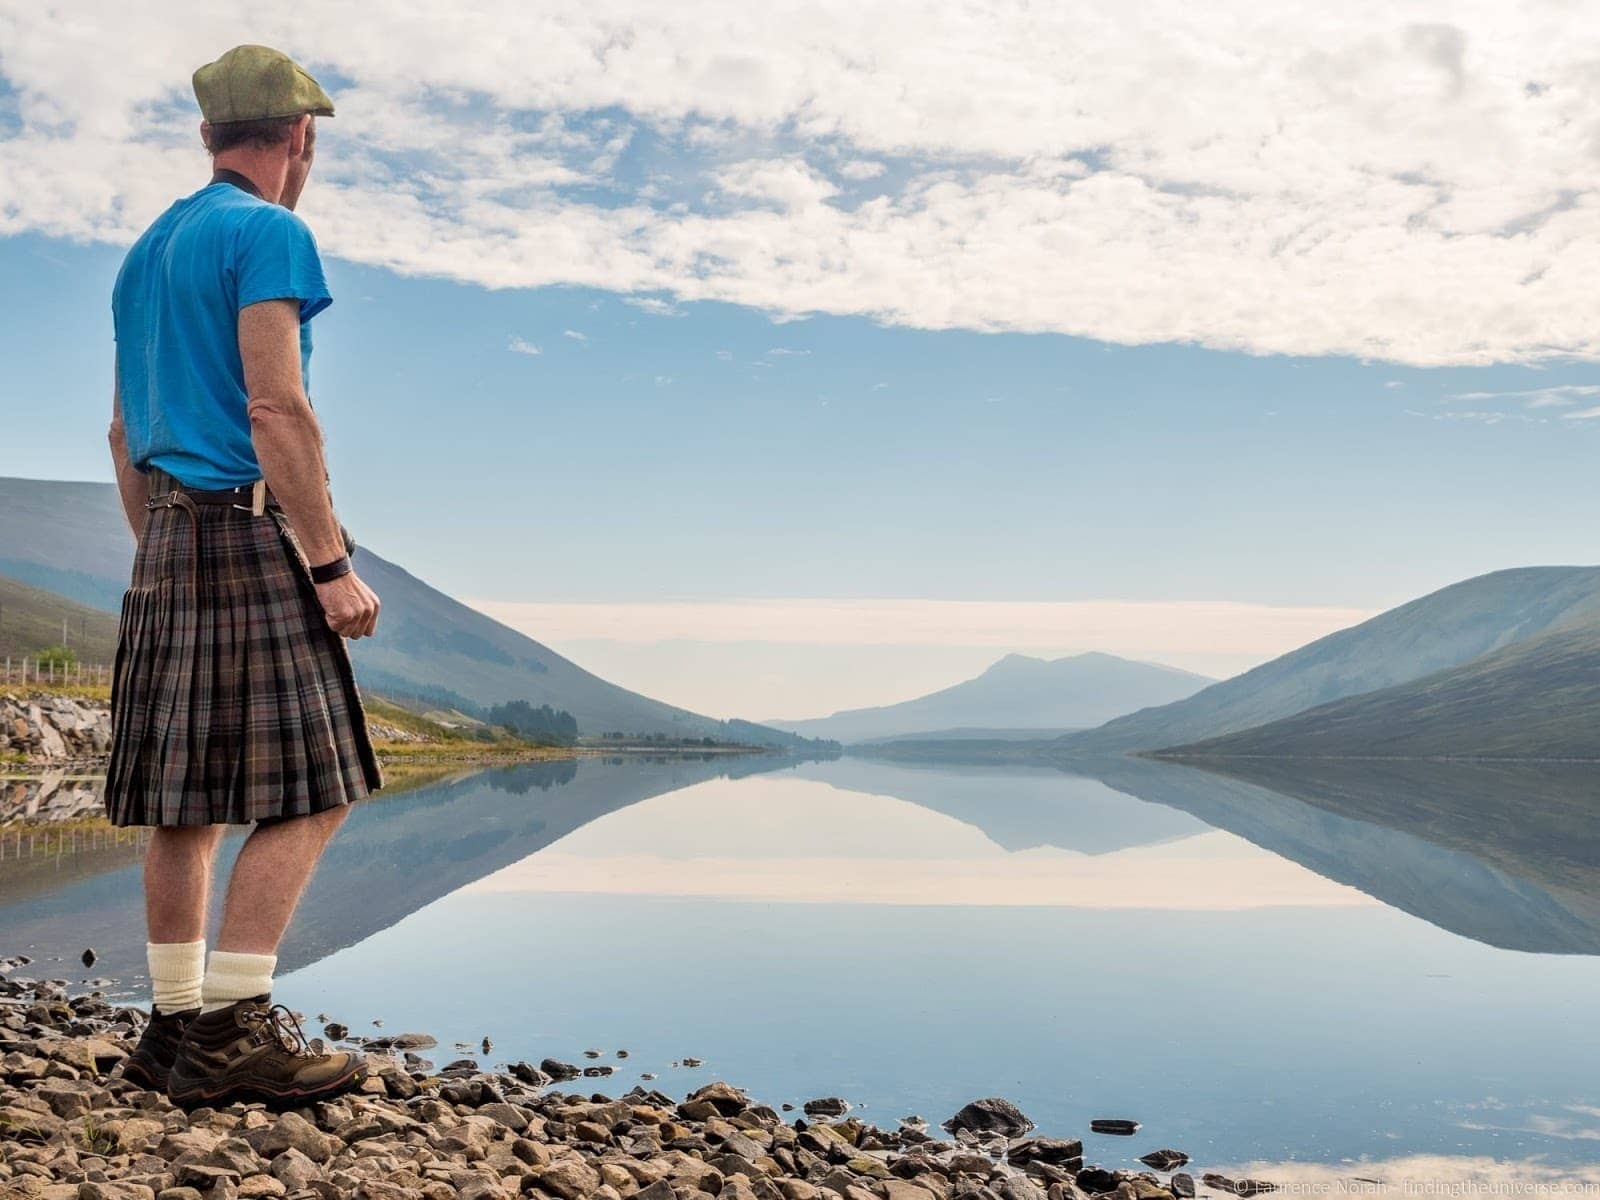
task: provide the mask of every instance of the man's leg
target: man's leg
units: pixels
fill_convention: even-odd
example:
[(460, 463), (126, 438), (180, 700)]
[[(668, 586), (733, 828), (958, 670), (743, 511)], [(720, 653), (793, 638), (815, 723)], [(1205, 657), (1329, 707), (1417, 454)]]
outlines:
[(347, 809), (341, 806), (316, 815), (258, 824), (240, 850), (228, 888), (222, 928), (202, 985), (203, 1010), (189, 1024), (169, 1081), (169, 1095), (178, 1105), (217, 1104), (233, 1100), (307, 1103), (348, 1090), (361, 1081), (367, 1064), (360, 1054), (348, 1051), (314, 1052), (294, 1023), (283, 1018), (269, 1000), (278, 944), (325, 846), (344, 819)]
[(157, 827), (148, 848), (143, 868), (148, 938), (147, 949), (155, 1006), (167, 1014), (197, 1007), (204, 959), (206, 921), (212, 866), (224, 826)]
[(151, 942), (163, 944), (192, 942), (204, 939), (212, 864), (225, 826), (162, 827), (155, 829), (144, 860), (144, 883), (148, 934)]
[(123, 1069), (123, 1078), (146, 1088), (164, 1090), (185, 1029), (200, 1005), (205, 955), (205, 931), (212, 866), (223, 826), (163, 827), (155, 829), (143, 866), (148, 937), (147, 954), (152, 987), (152, 1016)]
[(226, 896), (222, 926), (204, 983), (204, 1003), (207, 1011), (270, 992), (279, 943), (323, 851), (347, 814), (347, 807), (341, 806), (310, 816), (258, 824), (246, 840), (234, 865)]

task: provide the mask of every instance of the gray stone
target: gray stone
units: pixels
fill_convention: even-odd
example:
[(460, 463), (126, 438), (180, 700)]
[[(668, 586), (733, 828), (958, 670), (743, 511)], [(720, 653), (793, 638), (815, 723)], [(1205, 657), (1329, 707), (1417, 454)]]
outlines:
[(319, 1129), (297, 1112), (282, 1113), (271, 1126), (249, 1131), (244, 1135), (244, 1139), (258, 1155), (268, 1159), (274, 1159), (292, 1148), (314, 1162), (321, 1163), (328, 1161), (336, 1151), (338, 1144), (335, 1138)]
[[(597, 1172), (576, 1156), (569, 1156), (553, 1163), (537, 1176), (535, 1180), (539, 1188), (565, 1200), (582, 1200), (600, 1186), (600, 1179)], [(672, 1195), (669, 1187), (668, 1196)]]
[(943, 1123), (943, 1128), (953, 1134), (963, 1130), (980, 1134), (997, 1134), (1008, 1137), (1019, 1137), (1031, 1131), (1036, 1125), (1012, 1103), (1000, 1097), (991, 1097), (972, 1101)]
[(300, 1150), (291, 1146), (273, 1158), (269, 1168), (272, 1175), (281, 1181), (291, 1191), (304, 1189), (322, 1178), (322, 1171), (315, 1161)]

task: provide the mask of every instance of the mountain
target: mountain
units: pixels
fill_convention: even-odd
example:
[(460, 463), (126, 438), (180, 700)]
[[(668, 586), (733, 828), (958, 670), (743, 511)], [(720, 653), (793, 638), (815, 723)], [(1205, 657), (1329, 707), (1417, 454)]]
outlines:
[(1279, 721), (1160, 753), (1164, 756), (1339, 758), (1405, 758), (1600, 759), (1600, 621), (1587, 621), (1550, 631), (1422, 679), (1319, 706)]
[(1189, 696), (1210, 682), (1205, 677), (1168, 667), (1092, 652), (1048, 661), (1013, 653), (999, 660), (979, 676), (928, 695), (894, 705), (843, 711), (820, 719), (768, 721), (772, 726), (806, 736), (846, 741), (893, 738), (926, 731), (960, 729), (969, 737), (978, 729), (1002, 729), (1010, 738), (1027, 729), (1043, 739), (1055, 731), (1096, 726), (1118, 715), (1151, 705), (1160, 705)]
[(110, 663), (115, 649), (118, 622), (115, 616), (51, 592), (0, 575), (0, 659), (32, 657), (42, 650), (63, 643), (63, 620), (66, 624), (66, 643), (82, 662), (95, 664)]
[(1324, 638), (1178, 702), (1124, 716), (1093, 730), (1067, 735), (1055, 742), (1055, 753), (1076, 756), (1158, 749), (1200, 742), (1278, 720), (1333, 701), (1418, 680), (1569, 623), (1600, 616), (1600, 567), (1533, 567), (1501, 571), (1457, 583)]
[[(729, 739), (775, 745), (793, 743), (793, 736), (746, 722), (724, 722), (633, 693), (597, 677), (539, 643), (462, 604), (363, 546), (354, 556), (358, 571), (380, 596), (383, 608), (377, 636), (349, 643), (359, 679), (367, 688), (402, 699), (411, 697), (471, 710), (518, 698), (571, 712), (583, 735), (611, 732)], [(134, 549), (114, 486), (102, 484), (0, 478), (0, 573), (38, 588), (49, 588), (85, 606), (116, 612), (126, 586)]]

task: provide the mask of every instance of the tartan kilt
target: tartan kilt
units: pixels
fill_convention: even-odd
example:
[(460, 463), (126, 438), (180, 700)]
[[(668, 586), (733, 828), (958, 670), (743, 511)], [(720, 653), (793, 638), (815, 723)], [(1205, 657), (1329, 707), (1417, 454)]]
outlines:
[(185, 826), (246, 823), (308, 815), (363, 798), (382, 783), (344, 640), (328, 626), (306, 567), (279, 513), (259, 517), (222, 505), (151, 509), (122, 606), (112, 688), (112, 746), (105, 791), (106, 812), (114, 825)]

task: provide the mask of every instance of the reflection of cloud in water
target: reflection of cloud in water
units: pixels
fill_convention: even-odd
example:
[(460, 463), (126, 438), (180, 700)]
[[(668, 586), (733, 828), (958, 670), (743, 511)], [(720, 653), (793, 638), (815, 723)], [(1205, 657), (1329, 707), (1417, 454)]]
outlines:
[(808, 780), (770, 779), (707, 782), (601, 817), (542, 851), (471, 885), (474, 891), (692, 896), (769, 902), (1053, 906), (1221, 911), (1286, 906), (1341, 907), (1373, 903), (1364, 895), (1225, 833), (1213, 832), (1093, 857), (1052, 847), (1007, 853), (968, 824), (895, 798), (826, 788)]
[(1294, 1162), (1256, 1162), (1220, 1171), (1233, 1178), (1261, 1178), (1280, 1185), (1278, 1195), (1462, 1196), (1594, 1196), (1600, 1193), (1600, 1165), (1554, 1166), (1538, 1160), (1501, 1160), (1489, 1157), (1435, 1155), (1417, 1155), (1387, 1160), (1355, 1160), (1335, 1165)]
[[(1600, 1141), (1600, 1108), (1586, 1105), (1563, 1105), (1555, 1115), (1531, 1113), (1521, 1117), (1497, 1122), (1482, 1117), (1461, 1121), (1461, 1128), (1474, 1131), (1522, 1132), (1574, 1141)], [(1516, 1111), (1495, 1103), (1474, 1106), (1483, 1111)]]

